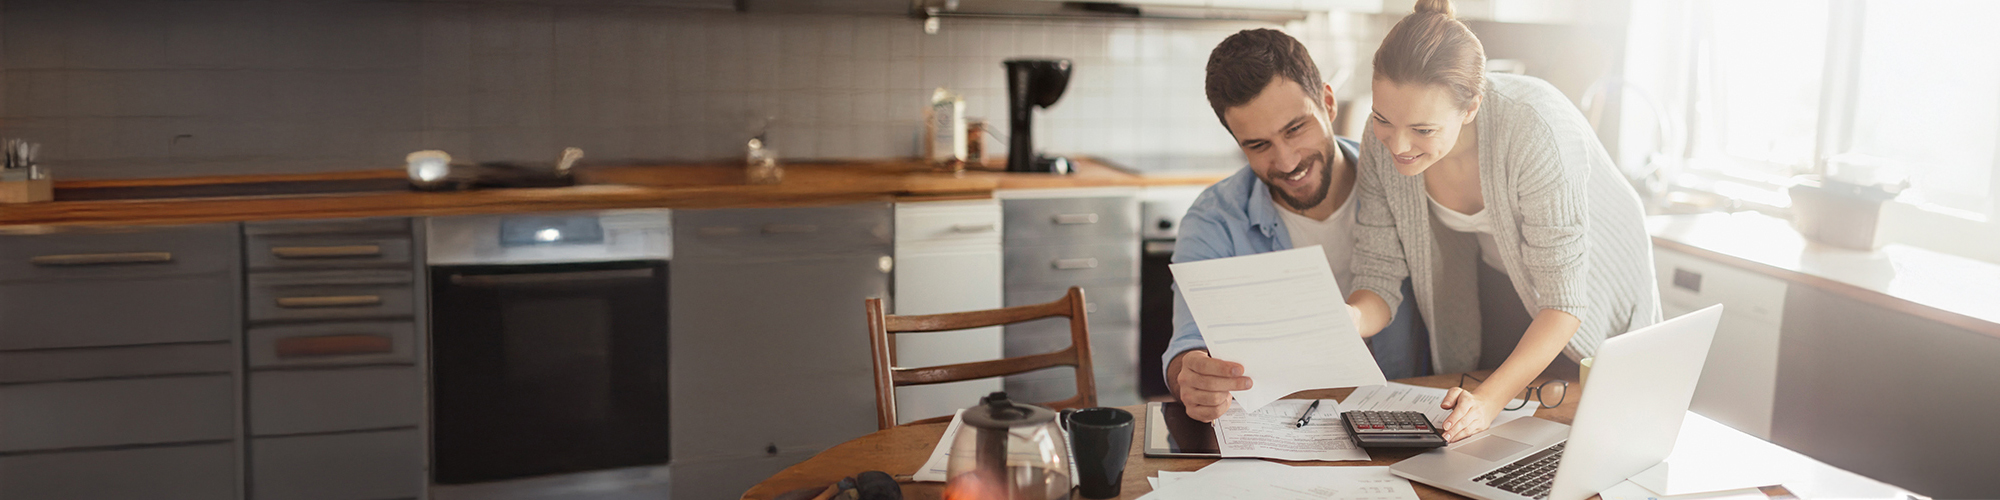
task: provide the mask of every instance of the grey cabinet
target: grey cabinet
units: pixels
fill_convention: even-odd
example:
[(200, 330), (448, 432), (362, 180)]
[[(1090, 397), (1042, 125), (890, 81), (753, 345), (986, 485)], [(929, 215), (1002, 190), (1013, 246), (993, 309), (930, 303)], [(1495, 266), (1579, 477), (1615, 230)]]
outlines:
[(415, 428), (372, 432), (261, 438), (253, 441), (251, 447), (251, 497), (257, 500), (325, 500), (417, 498), (422, 495), (425, 486), (423, 438)]
[(232, 441), (208, 444), (0, 456), (0, 498), (49, 500), (70, 499), (108, 500), (209, 500), (237, 498), (239, 489), (237, 447)]
[(241, 308), (240, 239), (236, 223), (184, 226), (66, 229), (52, 233), (0, 235), (0, 368), (0, 498), (71, 499), (220, 499), (240, 496), (240, 364)]
[(415, 226), (407, 217), (313, 221), (260, 222), (244, 224), (244, 241), (247, 290), (243, 298), (249, 325), (243, 358), (248, 366), (247, 399), (249, 492), (255, 500), (357, 500), (422, 497), (427, 481), (424, 358), (422, 261)]
[[(1084, 288), (1098, 403), (1107, 406), (1139, 404), (1137, 321), (1139, 254), (1138, 200), (1136, 191), (1118, 191), (1071, 197), (1003, 198), (1005, 281), (1005, 306), (1041, 304), (1060, 298), (1069, 286)], [(1004, 355), (1014, 357), (1057, 351), (1070, 345), (1068, 325), (1058, 318), (1006, 326), (1004, 337)], [(1075, 395), (1074, 369), (1061, 368), (1008, 376), (1004, 384), (1011, 397), (1029, 401), (1056, 401)]]
[(723, 498), (737, 496), (766, 476), (826, 448), (875, 430), (871, 359), (862, 307), (866, 298), (887, 297), (892, 260), (892, 210), (886, 202), (832, 207), (674, 211), (676, 258), (671, 262), (670, 363), (673, 498)]

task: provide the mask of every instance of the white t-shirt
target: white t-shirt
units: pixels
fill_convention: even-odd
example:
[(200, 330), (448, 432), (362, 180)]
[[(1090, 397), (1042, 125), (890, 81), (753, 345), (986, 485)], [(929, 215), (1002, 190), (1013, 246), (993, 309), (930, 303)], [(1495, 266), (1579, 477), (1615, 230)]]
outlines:
[(1284, 206), (1280, 200), (1273, 198), (1273, 202), (1290, 237), (1294, 249), (1320, 245), (1325, 252), (1328, 262), (1340, 286), (1343, 298), (1352, 292), (1352, 271), (1351, 260), (1355, 244), (1353, 230), (1355, 223), (1354, 196), (1350, 195), (1336, 211), (1323, 222), (1294, 212)]
[(1489, 209), (1473, 214), (1464, 214), (1447, 207), (1427, 195), (1432, 211), (1442, 224), (1453, 231), (1475, 234), (1480, 248), (1481, 260), (1490, 267), (1507, 274), (1507, 270), (1498, 251), (1498, 244), (1494, 235), (1497, 231)]

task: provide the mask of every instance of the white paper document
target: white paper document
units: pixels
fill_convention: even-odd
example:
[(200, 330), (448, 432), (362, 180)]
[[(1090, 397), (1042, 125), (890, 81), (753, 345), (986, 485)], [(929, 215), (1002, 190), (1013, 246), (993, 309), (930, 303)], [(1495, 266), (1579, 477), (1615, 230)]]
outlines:
[(962, 415), (964, 410), (960, 409), (955, 413), (946, 430), (923, 466), (913, 474), (913, 480), (923, 482), (942, 482), (946, 480), (949, 450), (956, 434), (962, 426)]
[(1301, 390), (1379, 385), (1387, 381), (1354, 327), (1340, 288), (1319, 245), (1297, 249), (1171, 265), (1173, 277), (1214, 358), (1243, 364), (1245, 375), (1253, 380), (1253, 388), (1232, 393), (1237, 403), (1254, 412), (1287, 395)]
[[(1440, 407), (1442, 400), (1448, 393), (1447, 389), (1431, 388), (1391, 382), (1383, 385), (1357, 388), (1341, 405), (1345, 410), (1390, 411), (1417, 411), (1425, 414), (1434, 425), (1441, 425), (1451, 411)], [(1530, 400), (1521, 409), (1501, 411), (1490, 426), (1495, 427), (1515, 419), (1531, 416), (1539, 407), (1539, 402)]]
[(1332, 399), (1321, 400), (1307, 426), (1297, 427), (1296, 422), (1314, 400), (1285, 399), (1267, 405), (1255, 412), (1245, 412), (1240, 405), (1233, 406), (1213, 424), (1221, 455), (1225, 457), (1271, 458), (1285, 460), (1344, 461), (1369, 460), (1369, 455), (1354, 442), (1342, 425), (1340, 404)]
[(1153, 491), (1140, 498), (1154, 500), (1200, 499), (1207, 500), (1255, 499), (1260, 500), (1416, 500), (1416, 493), (1409, 481), (1392, 475), (1386, 467), (1297, 467), (1261, 460), (1223, 459), (1195, 472), (1160, 472)]

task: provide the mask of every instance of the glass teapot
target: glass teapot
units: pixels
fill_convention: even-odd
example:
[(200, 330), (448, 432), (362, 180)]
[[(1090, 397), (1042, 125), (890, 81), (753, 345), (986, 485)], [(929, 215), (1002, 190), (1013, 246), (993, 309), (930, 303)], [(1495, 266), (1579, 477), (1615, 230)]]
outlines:
[(962, 424), (952, 443), (947, 464), (947, 484), (942, 498), (950, 500), (1068, 500), (1073, 485), (1066, 436), (1059, 426), (1056, 412), (1040, 406), (1011, 402), (1005, 392), (995, 392), (981, 399), (980, 405), (964, 410)]

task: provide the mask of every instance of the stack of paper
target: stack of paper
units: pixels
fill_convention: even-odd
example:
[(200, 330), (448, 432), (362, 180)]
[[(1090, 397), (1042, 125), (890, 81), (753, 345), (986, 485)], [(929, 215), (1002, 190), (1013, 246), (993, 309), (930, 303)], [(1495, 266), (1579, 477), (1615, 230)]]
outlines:
[(1243, 499), (1272, 500), (1414, 500), (1418, 497), (1409, 481), (1392, 475), (1386, 467), (1295, 467), (1261, 460), (1223, 459), (1195, 472), (1160, 471), (1158, 478), (1147, 478), (1155, 490), (1143, 496), (1141, 500), (1174, 500), (1185, 499), (1218, 500)]
[(1299, 427), (1295, 423), (1315, 401), (1288, 399), (1274, 402), (1254, 412), (1248, 412), (1239, 405), (1234, 405), (1212, 425), (1223, 457), (1270, 458), (1288, 460), (1347, 461), (1370, 459), (1369, 455), (1356, 445), (1344, 428), (1341, 417), (1342, 405), (1334, 400), (1320, 400), (1307, 426)]

